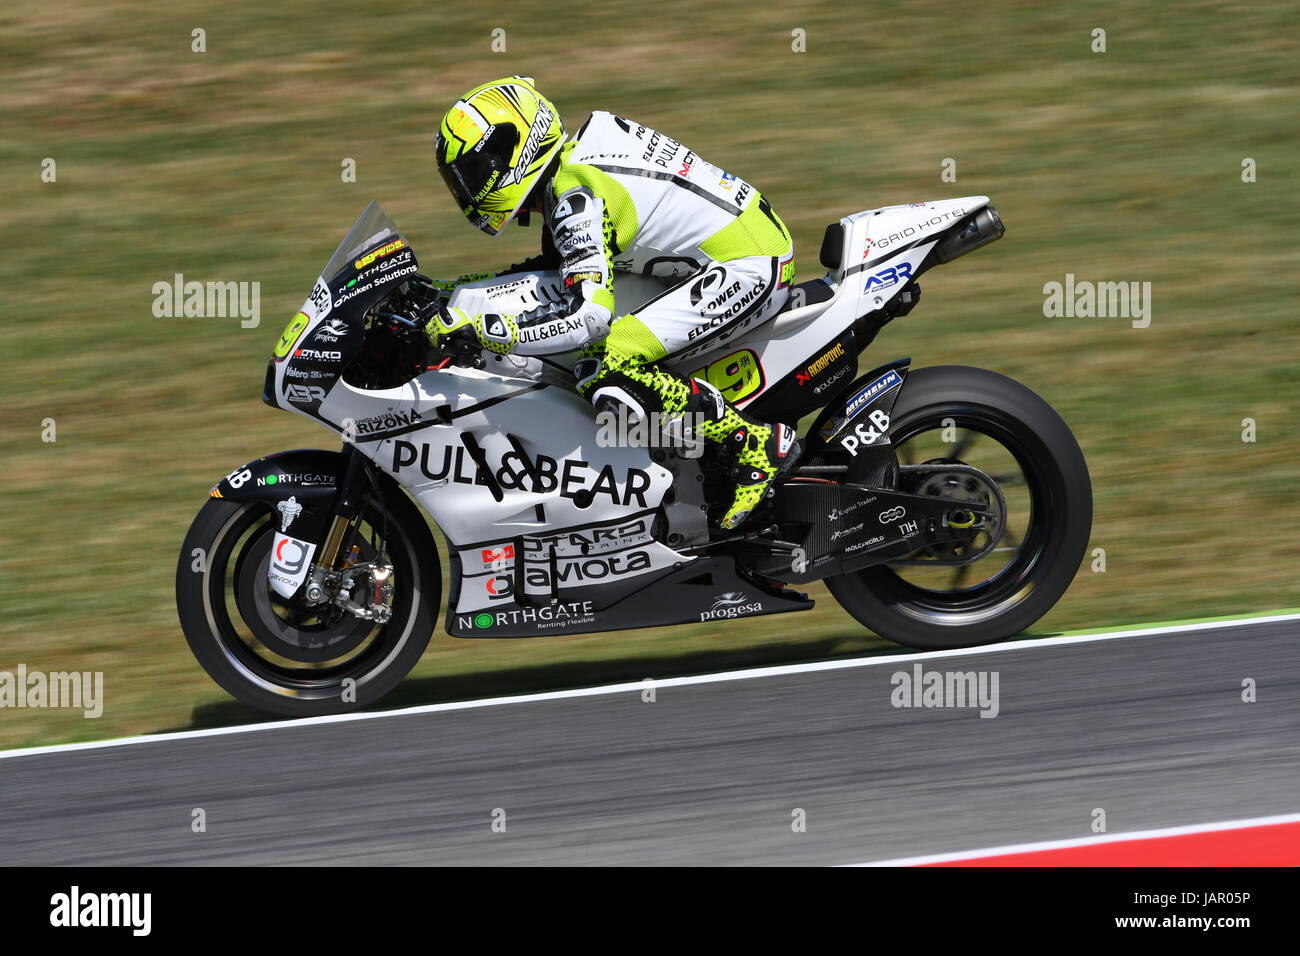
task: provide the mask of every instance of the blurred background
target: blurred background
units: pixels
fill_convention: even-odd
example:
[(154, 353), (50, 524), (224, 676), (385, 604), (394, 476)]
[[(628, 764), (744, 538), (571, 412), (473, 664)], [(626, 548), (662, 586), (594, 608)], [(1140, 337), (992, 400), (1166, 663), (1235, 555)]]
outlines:
[[(592, 108), (614, 111), (664, 131), (763, 190), (795, 233), (801, 280), (815, 275), (823, 227), (850, 212), (894, 203), (986, 194), (1009, 230), (1001, 242), (926, 276), (921, 307), (886, 329), (861, 361), (864, 369), (909, 354), (917, 365), (968, 364), (999, 370), (1041, 393), (1073, 427), (1090, 462), (1097, 504), (1091, 548), (1105, 549), (1105, 572), (1085, 561), (1072, 588), (1035, 634), (1295, 606), (1299, 324), (1296, 4), (1168, 3), (782, 3), (471, 3), (216, 2), (125, 3), (49, 0), (0, 14), (3, 221), (3, 479), (0, 483), (0, 669), (103, 670), (107, 707), (98, 721), (59, 710), (0, 712), (0, 748), (261, 719), (230, 701), (192, 660), (176, 621), (172, 585), (180, 540), (211, 485), (237, 465), (274, 450), (334, 444), (325, 430), (259, 401), (268, 352), (345, 230), (370, 199), (381, 201), (434, 277), (506, 266), (536, 250), (537, 226), (490, 240), (459, 216), (434, 168), (432, 144), (440, 114), (468, 87), (512, 72), (534, 76), (574, 131)], [(731, 623), (518, 641), (459, 641), (437, 631), (423, 662), (385, 707), (867, 652), (892, 647), (865, 632), (817, 586), (814, 612)], [(1045, 318), (1043, 285), (1076, 280), (1151, 282), (1151, 325), (1134, 329), (1126, 318)], [(153, 285), (185, 281), (260, 282), (260, 320), (155, 317)]]

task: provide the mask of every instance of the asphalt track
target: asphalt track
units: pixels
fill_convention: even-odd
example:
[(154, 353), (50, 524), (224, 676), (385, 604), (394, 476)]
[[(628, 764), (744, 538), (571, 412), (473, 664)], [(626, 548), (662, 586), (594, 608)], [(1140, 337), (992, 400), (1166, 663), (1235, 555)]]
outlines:
[[(660, 684), (651, 703), (633, 689), (277, 726), (269, 729), (165, 738), (133, 745), (0, 754), (0, 841), (7, 864), (857, 864), (1016, 843), (1088, 837), (1094, 808), (1103, 808), (1110, 833), (1300, 812), (1300, 621), (1290, 619), (1091, 640), (1037, 641), (945, 655), (914, 655), (724, 679)], [(916, 663), (928, 670), (997, 672), (1000, 712), (990, 720), (971, 708), (893, 708), (891, 675)], [(193, 809), (206, 811), (206, 833), (191, 832)], [(1256, 681), (1257, 702), (1241, 701), (1245, 677)], [(791, 830), (795, 807), (806, 811), (806, 833)], [(506, 832), (492, 832), (493, 809), (505, 809)]]

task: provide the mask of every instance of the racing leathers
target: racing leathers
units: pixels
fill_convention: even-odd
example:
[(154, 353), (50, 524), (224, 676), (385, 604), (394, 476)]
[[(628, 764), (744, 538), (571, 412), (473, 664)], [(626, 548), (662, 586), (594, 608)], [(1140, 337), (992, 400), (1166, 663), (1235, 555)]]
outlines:
[[(711, 384), (667, 371), (664, 361), (678, 365), (772, 318), (787, 303), (794, 267), (791, 237), (770, 204), (747, 182), (708, 163), (684, 145), (656, 131), (610, 113), (596, 112), (560, 151), (552, 173), (543, 185), (542, 209), (547, 233), (542, 254), (525, 268), (559, 268), (563, 289), (560, 300), (517, 315), (471, 315), (456, 309), (444, 310), (428, 329), (433, 339), (471, 329), (481, 346), (494, 352), (542, 355), (583, 350), (575, 368), (578, 391), (601, 410), (621, 407), (640, 419), (655, 414), (669, 422), (690, 416), (695, 435), (731, 448), (736, 493), (720, 524), (727, 530), (739, 526), (762, 499), (778, 473), (798, 457), (797, 439), (789, 426), (762, 424), (732, 407)], [(616, 270), (677, 281), (631, 313), (616, 317), (613, 277)]]

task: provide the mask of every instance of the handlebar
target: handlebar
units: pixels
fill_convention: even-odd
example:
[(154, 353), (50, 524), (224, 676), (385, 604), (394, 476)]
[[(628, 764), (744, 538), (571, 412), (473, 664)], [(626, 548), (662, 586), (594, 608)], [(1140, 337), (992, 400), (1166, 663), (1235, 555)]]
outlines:
[(362, 346), (342, 371), (343, 379), (355, 387), (366, 389), (393, 388), (407, 383), (426, 371), (446, 369), (452, 363), (484, 369), (487, 363), (477, 342), (450, 341), (443, 339), (436, 348), (427, 337), (426, 326), (444, 305), (443, 299), (426, 283), (411, 282), (401, 284), (365, 312), (365, 337)]

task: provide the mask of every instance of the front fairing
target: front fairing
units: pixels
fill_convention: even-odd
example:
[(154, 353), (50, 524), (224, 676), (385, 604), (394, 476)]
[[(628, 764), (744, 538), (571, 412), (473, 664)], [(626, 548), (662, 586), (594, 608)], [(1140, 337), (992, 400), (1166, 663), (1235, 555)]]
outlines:
[(308, 298), (286, 326), (268, 364), (263, 400), (274, 406), (320, 419), (320, 406), (339, 381), (344, 370), (357, 357), (364, 343), (366, 313), (418, 270), (418, 263), (412, 249), (377, 202), (372, 201), (348, 232), (320, 274)]

